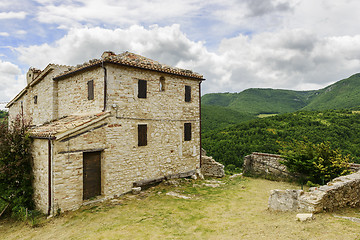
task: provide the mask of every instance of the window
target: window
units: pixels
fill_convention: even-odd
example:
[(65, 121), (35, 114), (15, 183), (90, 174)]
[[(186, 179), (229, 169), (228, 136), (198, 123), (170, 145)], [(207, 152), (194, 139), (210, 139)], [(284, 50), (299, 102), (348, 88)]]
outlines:
[(191, 100), (191, 86), (185, 86), (185, 102), (190, 102)]
[(184, 123), (184, 141), (190, 141), (191, 139), (191, 123)]
[(139, 124), (138, 127), (138, 146), (146, 146), (147, 144), (147, 125), (145, 124)]
[(147, 92), (147, 81), (145, 80), (138, 80), (138, 98), (146, 98)]
[(34, 104), (37, 104), (38, 100), (38, 96), (36, 94), (34, 97)]
[(160, 77), (160, 91), (165, 91), (165, 78), (164, 77)]
[(93, 80), (91, 80), (87, 82), (88, 88), (88, 100), (93, 100), (94, 98), (94, 84)]

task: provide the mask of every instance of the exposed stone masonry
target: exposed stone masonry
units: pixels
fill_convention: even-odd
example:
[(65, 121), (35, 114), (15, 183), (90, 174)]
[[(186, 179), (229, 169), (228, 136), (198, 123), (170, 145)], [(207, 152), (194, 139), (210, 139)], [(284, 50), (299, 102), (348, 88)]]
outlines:
[(243, 172), (245, 175), (256, 176), (261, 176), (272, 179), (279, 179), (286, 180), (293, 179), (294, 175), (287, 171), (286, 166), (280, 163), (279, 161), (283, 160), (280, 155), (273, 154), (259, 153), (255, 152), (251, 154), (244, 157)]
[(309, 193), (302, 190), (272, 190), (269, 199), (269, 209), (281, 211), (297, 211), (318, 213), (324, 211), (332, 211), (339, 208), (346, 207), (360, 207), (360, 171), (346, 176), (341, 176), (334, 179), (326, 185), (316, 188), (317, 187), (310, 188)]
[(201, 172), (204, 176), (213, 177), (220, 177), (220, 178), (225, 176), (224, 167), (225, 166), (215, 161), (212, 157), (208, 156), (206, 156), (206, 152), (203, 148), (202, 150), (201, 165)]

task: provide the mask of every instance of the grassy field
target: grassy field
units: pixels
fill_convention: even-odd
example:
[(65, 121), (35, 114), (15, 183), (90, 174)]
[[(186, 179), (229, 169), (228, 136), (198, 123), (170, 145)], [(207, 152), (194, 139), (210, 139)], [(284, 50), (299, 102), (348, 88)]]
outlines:
[[(332, 213), (317, 214), (315, 220), (308, 222), (299, 222), (295, 220), (296, 212), (272, 212), (267, 209), (267, 202), (270, 189), (300, 188), (294, 184), (264, 180), (238, 177), (232, 180), (227, 178), (221, 180), (224, 184), (217, 188), (208, 187), (200, 185), (205, 181), (181, 180), (179, 184), (167, 184), (163, 183), (147, 190), (138, 195), (126, 195), (115, 201), (84, 207), (74, 212), (65, 213), (58, 217), (43, 221), (39, 227), (31, 227), (27, 224), (0, 220), (0, 239), (7, 239), (257, 239), (360, 239), (360, 223), (355, 223), (345, 219), (335, 218)], [(345, 209), (334, 213), (337, 215), (355, 217), (360, 217), (360, 209)], [(191, 197), (191, 199), (181, 199), (166, 195), (170, 190), (183, 195)], [(194, 188), (193, 184), (198, 184)]]

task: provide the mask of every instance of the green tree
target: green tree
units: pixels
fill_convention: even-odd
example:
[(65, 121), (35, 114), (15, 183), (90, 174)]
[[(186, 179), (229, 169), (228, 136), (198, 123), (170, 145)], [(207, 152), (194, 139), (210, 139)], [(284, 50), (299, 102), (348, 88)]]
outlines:
[(352, 159), (349, 155), (342, 155), (340, 149), (332, 149), (329, 142), (324, 142), (316, 144), (306, 141), (295, 141), (290, 143), (285, 144), (280, 152), (284, 159), (283, 163), (289, 171), (297, 174), (301, 177), (314, 183), (324, 184), (336, 177), (343, 175), (350, 174), (348, 169), (349, 163)]
[(33, 194), (32, 181), (32, 164), (31, 143), (31, 139), (27, 131), (29, 126), (18, 116), (9, 129), (6, 121), (0, 123), (0, 212), (7, 206), (7, 208), (13, 215), (25, 209), (33, 209), (34, 205), (32, 198)]

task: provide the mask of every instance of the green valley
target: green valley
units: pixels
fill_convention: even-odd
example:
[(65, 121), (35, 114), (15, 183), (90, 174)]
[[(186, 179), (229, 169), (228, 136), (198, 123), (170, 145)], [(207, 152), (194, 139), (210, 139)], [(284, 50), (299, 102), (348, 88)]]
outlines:
[(278, 153), (281, 148), (282, 143), (290, 142), (296, 140), (302, 140), (306, 139), (313, 143), (318, 143), (326, 141), (330, 142), (332, 147), (341, 149), (344, 154), (349, 154), (354, 157), (354, 161), (360, 163), (360, 131), (356, 131), (360, 128), (360, 117), (359, 113), (348, 110), (328, 110), (324, 111), (303, 111), (292, 113), (283, 114), (271, 117), (253, 120), (241, 123), (224, 128), (206, 132), (202, 134), (202, 145), (205, 150), (218, 161), (222, 163), (226, 166), (233, 165), (237, 167), (242, 166), (244, 156), (254, 152)]

